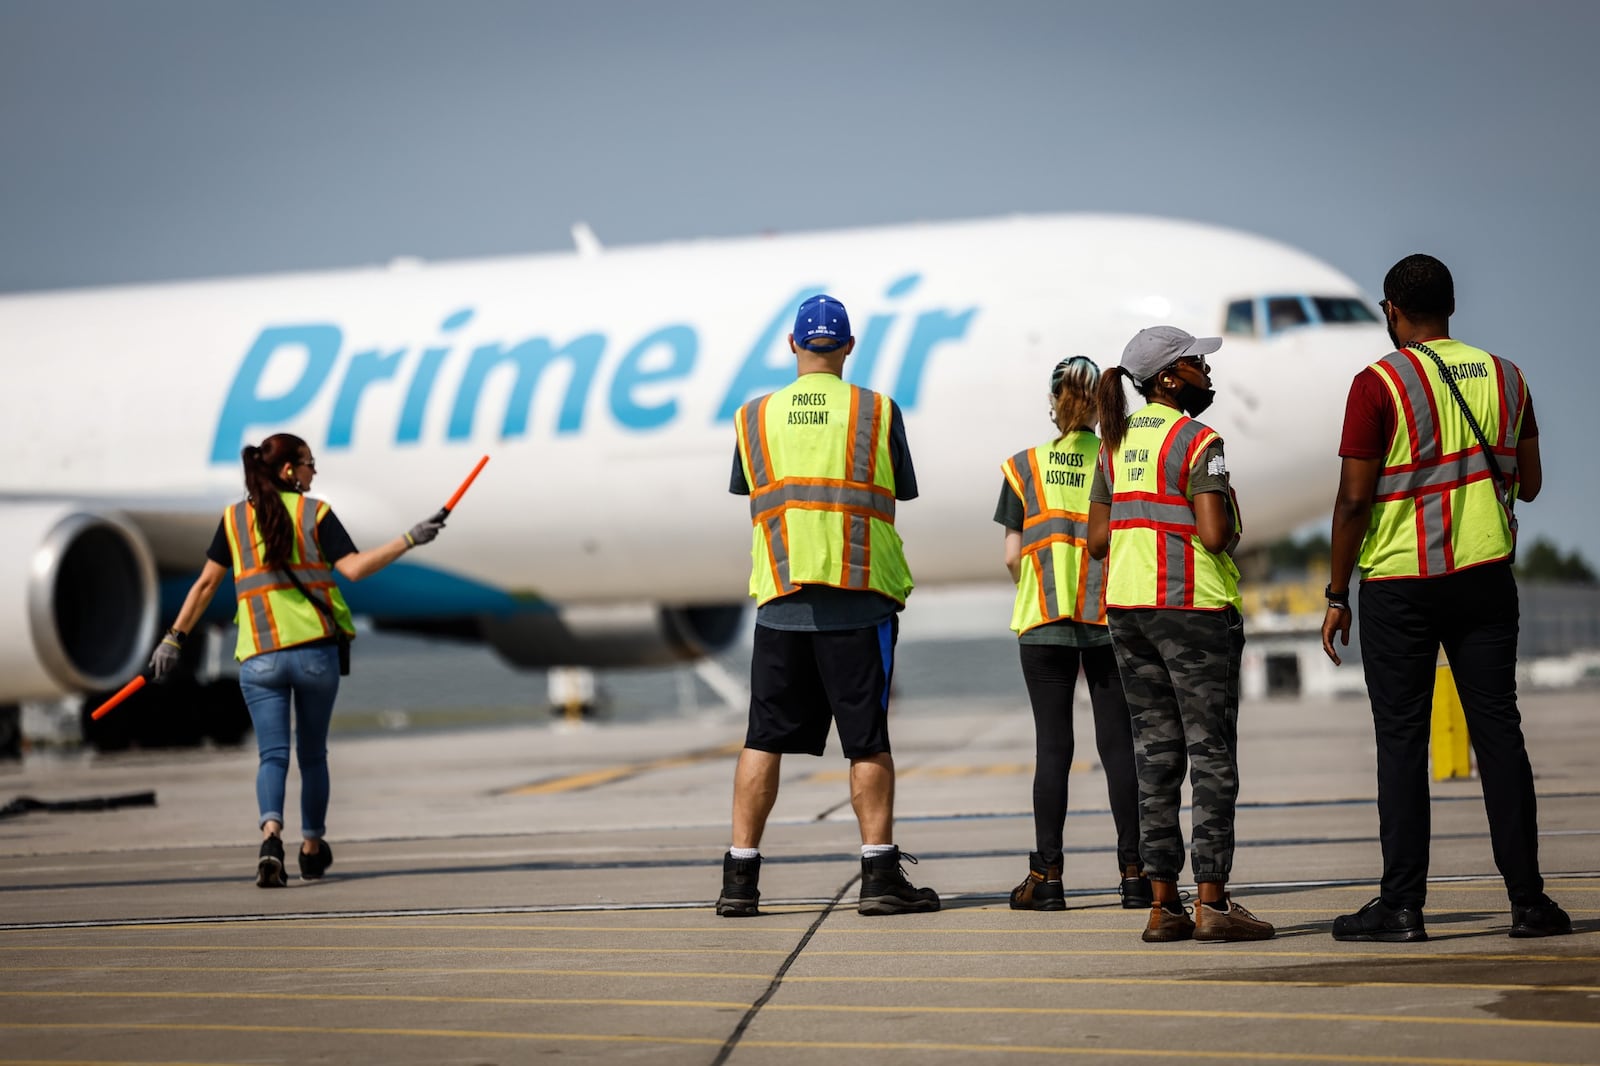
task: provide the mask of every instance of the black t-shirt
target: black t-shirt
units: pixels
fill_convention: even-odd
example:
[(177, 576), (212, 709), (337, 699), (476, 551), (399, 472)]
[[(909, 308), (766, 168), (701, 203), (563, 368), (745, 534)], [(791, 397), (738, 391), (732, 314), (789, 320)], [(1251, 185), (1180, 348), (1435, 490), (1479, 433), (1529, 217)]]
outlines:
[[(330, 508), (317, 525), (317, 539), (325, 559), (331, 565), (340, 559), (357, 551), (350, 536)], [(219, 520), (215, 535), (206, 553), (208, 559), (222, 566), (232, 568), (231, 552), (225, 529), (225, 520)]]
[[(902, 605), (874, 591), (844, 589), (823, 585), (802, 585), (797, 591), (774, 599), (757, 607), (756, 624), (779, 630), (814, 632), (864, 628), (878, 624), (902, 609)], [(908, 501), (918, 497), (917, 482), (900, 409), (892, 400), (889, 447), (897, 501)], [(736, 444), (729, 489), (732, 494), (749, 496), (750, 490)]]

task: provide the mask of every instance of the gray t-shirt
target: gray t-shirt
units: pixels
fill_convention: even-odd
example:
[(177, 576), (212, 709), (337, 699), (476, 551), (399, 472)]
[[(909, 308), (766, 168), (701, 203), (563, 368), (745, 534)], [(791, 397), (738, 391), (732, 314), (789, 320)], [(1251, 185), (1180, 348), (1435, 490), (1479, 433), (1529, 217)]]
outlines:
[[(1084, 622), (1076, 619), (1061, 619), (1031, 628), (1018, 636), (1019, 643), (1064, 646), (1080, 648), (1105, 646), (1111, 643), (1107, 626)], [(1008, 481), (1002, 477), (1001, 489), (993, 520), (1008, 530), (1020, 532), (1024, 527), (1025, 505)]]
[[(874, 626), (901, 610), (904, 606), (877, 592), (803, 583), (797, 591), (768, 601), (757, 608), (756, 623), (777, 630), (814, 632), (856, 629)], [(890, 455), (897, 501), (907, 501), (917, 498), (918, 488), (900, 409), (891, 400)], [(749, 496), (750, 490), (736, 444), (729, 490), (732, 494)]]

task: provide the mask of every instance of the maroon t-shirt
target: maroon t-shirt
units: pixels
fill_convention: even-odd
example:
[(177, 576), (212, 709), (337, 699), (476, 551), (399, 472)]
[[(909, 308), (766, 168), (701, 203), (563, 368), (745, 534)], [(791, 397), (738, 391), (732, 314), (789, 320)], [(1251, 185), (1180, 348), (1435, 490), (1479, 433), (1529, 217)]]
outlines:
[[(1354, 377), (1348, 396), (1339, 452), (1340, 457), (1355, 459), (1381, 459), (1386, 456), (1398, 421), (1394, 400), (1377, 371), (1368, 366)], [(1537, 437), (1538, 431), (1530, 390), (1528, 390), (1519, 440)]]

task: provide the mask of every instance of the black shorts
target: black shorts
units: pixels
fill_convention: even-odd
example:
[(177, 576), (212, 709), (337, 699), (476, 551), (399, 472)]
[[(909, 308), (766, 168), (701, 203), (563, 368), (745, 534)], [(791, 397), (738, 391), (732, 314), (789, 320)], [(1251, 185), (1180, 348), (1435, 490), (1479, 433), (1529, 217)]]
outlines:
[(751, 702), (746, 747), (773, 753), (822, 755), (832, 722), (837, 722), (842, 754), (851, 759), (890, 752), (887, 712), (899, 618), (893, 616), (876, 625), (858, 629), (816, 632), (776, 630), (759, 624), (755, 627), (751, 672)]

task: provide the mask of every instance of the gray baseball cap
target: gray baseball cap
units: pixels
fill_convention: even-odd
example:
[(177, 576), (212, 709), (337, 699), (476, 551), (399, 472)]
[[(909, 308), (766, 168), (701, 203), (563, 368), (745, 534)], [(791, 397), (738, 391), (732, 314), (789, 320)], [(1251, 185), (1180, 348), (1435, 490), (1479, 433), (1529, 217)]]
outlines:
[(1186, 357), (1199, 357), (1216, 352), (1222, 344), (1221, 337), (1206, 337), (1198, 338), (1179, 328), (1164, 325), (1144, 328), (1130, 340), (1123, 350), (1120, 366), (1141, 386), (1178, 359)]

